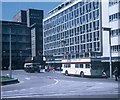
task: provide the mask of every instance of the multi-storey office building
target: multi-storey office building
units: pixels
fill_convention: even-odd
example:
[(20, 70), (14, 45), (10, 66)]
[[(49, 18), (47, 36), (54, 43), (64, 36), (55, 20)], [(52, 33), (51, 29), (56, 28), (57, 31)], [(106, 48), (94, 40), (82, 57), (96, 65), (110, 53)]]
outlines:
[[(44, 29), (44, 56), (45, 54), (48, 61), (48, 63), (62, 63), (61, 60), (66, 59), (66, 61), (70, 61), (72, 59), (85, 59), (83, 58), (98, 60), (101, 62), (101, 59), (105, 57), (109, 57), (109, 42), (108, 38), (102, 39), (105, 37), (103, 36), (109, 37), (109, 34), (104, 34), (107, 32), (103, 31), (103, 27), (111, 27), (112, 23), (109, 20), (109, 10), (112, 11), (109, 4), (109, 1), (97, 0), (87, 0), (89, 1), (83, 0), (71, 0), (64, 2), (48, 13), (51, 14), (48, 18), (45, 18), (43, 23)], [(116, 9), (118, 9), (119, 9), (119, 3), (117, 2), (115, 3), (114, 4)], [(117, 22), (112, 25), (115, 27), (114, 24), (118, 25), (118, 23)], [(117, 53), (116, 57), (118, 58), (119, 55)], [(52, 55), (53, 59), (50, 58)], [(119, 45), (115, 43), (114, 45)], [(117, 14), (120, 11), (116, 10), (118, 11)], [(107, 49), (104, 48), (106, 47)]]
[[(119, 40), (120, 36), (120, 1), (118, 0), (109, 0), (109, 2), (107, 2), (107, 4), (106, 8), (104, 3), (103, 7), (104, 5), (104, 9), (105, 9), (109, 12), (103, 12), (102, 17), (102, 23), (104, 28), (104, 26), (110, 28), (111, 28), (111, 32), (110, 34), (112, 35), (109, 35), (109, 31), (108, 33), (104, 33), (104, 31), (102, 35), (103, 37), (103, 50), (102, 63), (103, 61), (105, 66), (106, 65), (110, 58), (109, 59), (110, 55), (111, 54), (112, 60), (112, 65), (114, 69), (115, 66), (119, 68), (120, 71), (119, 65), (120, 61), (120, 44)], [(111, 53), (110, 53), (109, 43), (107, 42), (111, 42)], [(107, 18), (105, 17), (103, 16), (107, 16)], [(109, 39), (110, 37), (110, 41)]]
[(32, 52), (30, 53), (32, 53), (32, 57), (39, 56), (43, 54), (43, 32), (42, 23), (40, 24), (34, 23), (36, 24), (31, 25), (30, 29), (31, 31), (31, 48)]
[(9, 37), (11, 33), (12, 41), (12, 67), (13, 65), (16, 69), (19, 68), (23, 68), (23, 63), (24, 65), (25, 58), (29, 57), (33, 56), (32, 57), (41, 55), (43, 52), (43, 28), (42, 24), (43, 14), (43, 10), (29, 9), (26, 11), (22, 10), (17, 13), (13, 18), (13, 21), (3, 21), (1, 22), (2, 26), (2, 59), (2, 66), (3, 68), (7, 67), (8, 69), (9, 65), (9, 54), (10, 48), (9, 49), (10, 39)]
[[(5, 69), (5, 67), (8, 68), (9, 66), (9, 61), (10, 57), (9, 59), (10, 51), (10, 38), (11, 40), (11, 53), (12, 63), (12, 67), (21, 68), (23, 65), (24, 59), (29, 56), (30, 56), (30, 50), (27, 50), (27, 48), (30, 48), (30, 30), (25, 23), (17, 22), (7, 21), (3, 21), (1, 22), (2, 24), (2, 65)], [(10, 37), (11, 34), (11, 39)]]
[(13, 18), (13, 21), (21, 22), (25, 22), (30, 29), (31, 31), (31, 45), (32, 57), (35, 56), (37, 56), (43, 53), (43, 24), (42, 26), (43, 20), (43, 16), (44, 18), (43, 14), (43, 10), (31, 9), (26, 10), (28, 11), (22, 10), (16, 14)]
[(29, 27), (35, 23), (40, 24), (42, 25), (43, 17), (43, 10), (42, 10), (31, 9), (27, 10), (27, 23), (28, 27)]

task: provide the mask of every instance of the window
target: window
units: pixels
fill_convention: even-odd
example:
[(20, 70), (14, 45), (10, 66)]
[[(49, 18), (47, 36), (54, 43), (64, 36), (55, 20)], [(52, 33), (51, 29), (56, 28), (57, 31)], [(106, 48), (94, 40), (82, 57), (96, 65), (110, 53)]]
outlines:
[(86, 20), (88, 23), (89, 18), (88, 20), (88, 14), (86, 14)]
[(83, 64), (75, 64), (75, 68), (83, 68)]
[(77, 29), (76, 33), (79, 34), (79, 27), (77, 27)]
[(70, 45), (73, 45), (74, 43), (74, 38), (70, 38)]
[(112, 52), (115, 53), (120, 52), (120, 45), (116, 45), (111, 47), (112, 48)]
[(70, 64), (64, 64), (64, 68), (70, 68)]
[(83, 25), (82, 30), (84, 34), (85, 31), (85, 25)]
[(99, 28), (99, 20), (98, 20), (94, 22), (93, 23), (93, 28), (94, 30), (98, 30)]
[(77, 18), (77, 26), (79, 23), (79, 18)]
[(116, 20), (120, 19), (120, 13), (119, 12), (111, 15), (109, 15), (109, 20), (110, 22)]
[(75, 37), (75, 44), (78, 44), (79, 42), (79, 36)]
[(93, 19), (92, 18), (92, 13), (89, 13), (89, 20)]
[(112, 30), (111, 35), (111, 36), (115, 37), (113, 36), (119, 36), (120, 34), (120, 29), (114, 29), (116, 30)]
[(96, 18), (95, 11), (93, 11), (93, 18), (95, 21)]
[(90, 68), (91, 66), (91, 64), (86, 64), (85, 68)]
[(76, 45), (75, 47), (75, 51), (78, 52), (79, 52), (79, 45)]
[(83, 24), (85, 21), (85, 14), (83, 17)]
[(7, 27), (5, 27), (2, 29), (4, 35), (5, 34), (9, 34), (9, 30), (11, 30)]
[(116, 0), (112, 1), (114, 0), (109, 0), (109, 6), (112, 6), (120, 2), (118, 1), (120, 0)]
[(89, 27), (88, 29), (88, 24), (86, 24), (86, 29), (88, 33)]

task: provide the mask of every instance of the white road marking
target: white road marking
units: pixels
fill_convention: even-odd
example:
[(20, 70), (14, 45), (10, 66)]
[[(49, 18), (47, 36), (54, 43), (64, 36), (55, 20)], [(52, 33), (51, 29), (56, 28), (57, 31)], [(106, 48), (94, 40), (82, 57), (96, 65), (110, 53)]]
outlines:
[(25, 78), (26, 80), (30, 80), (30, 78)]
[(27, 88), (27, 89), (23, 89), (17, 90), (5, 91), (1, 91), (5, 93), (6, 92), (13, 92), (24, 91), (28, 89), (30, 89), (32, 88)]
[(76, 91), (68, 91), (72, 93), (76, 93)]
[(71, 78), (78, 78), (76, 77), (68, 77)]
[(53, 79), (57, 82), (53, 83), (56, 85), (59, 81), (57, 79)]
[(15, 92), (20, 91), (18, 90), (12, 90)]
[(20, 81), (20, 83), (24, 83), (24, 81)]
[(6, 92), (14, 92), (12, 91), (3, 91)]

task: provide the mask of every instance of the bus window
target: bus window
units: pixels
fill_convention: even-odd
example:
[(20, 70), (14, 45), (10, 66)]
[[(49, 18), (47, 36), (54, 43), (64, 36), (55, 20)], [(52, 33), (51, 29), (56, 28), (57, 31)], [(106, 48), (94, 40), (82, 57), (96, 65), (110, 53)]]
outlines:
[(83, 69), (83, 64), (79, 64), (81, 69), (82, 67)]
[(64, 64), (64, 68), (70, 68), (70, 64)]
[(83, 64), (75, 64), (75, 68), (83, 68)]
[(91, 64), (86, 64), (85, 68), (90, 68), (91, 66)]
[(77, 64), (75, 64), (75, 68), (79, 68), (79, 65)]

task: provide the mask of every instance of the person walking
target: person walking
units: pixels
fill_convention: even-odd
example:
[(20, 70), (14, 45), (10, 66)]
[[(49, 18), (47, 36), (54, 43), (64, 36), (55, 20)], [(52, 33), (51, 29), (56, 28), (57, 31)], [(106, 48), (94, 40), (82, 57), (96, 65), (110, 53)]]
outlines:
[(107, 78), (107, 75), (105, 69), (103, 69), (102, 72), (102, 76)]
[(118, 79), (118, 68), (116, 67), (113, 73), (115, 76), (115, 81), (119, 80)]

